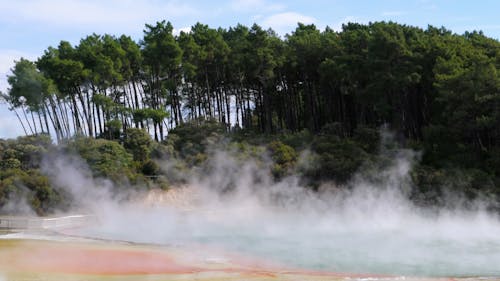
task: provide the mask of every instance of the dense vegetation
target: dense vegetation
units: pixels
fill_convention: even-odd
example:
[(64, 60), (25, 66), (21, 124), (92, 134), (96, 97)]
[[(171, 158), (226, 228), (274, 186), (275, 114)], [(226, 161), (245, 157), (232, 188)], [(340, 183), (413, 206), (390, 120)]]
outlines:
[[(50, 46), (36, 62), (20, 59), (9, 77), (10, 91), (1, 95), (16, 114), (27, 135), (53, 135), (63, 147), (79, 154), (87, 161), (95, 175), (134, 185), (165, 185), (183, 179), (178, 173), (162, 170), (155, 159), (170, 158), (179, 160), (174, 168), (184, 172), (207, 161), (206, 147), (213, 144), (229, 146), (247, 156), (270, 155), (273, 162), (270, 172), (276, 179), (297, 172), (307, 185), (316, 188), (324, 181), (346, 182), (361, 166), (381, 161), (379, 129), (384, 126), (395, 132), (398, 145), (422, 152), (421, 162), (411, 171), (415, 189), (412, 197), (418, 202), (440, 203), (442, 185), (473, 198), (483, 194), (495, 199), (500, 191), (500, 42), (475, 31), (457, 35), (443, 28), (429, 27), (425, 29), (388, 22), (377, 22), (366, 25), (349, 23), (339, 33), (328, 28), (321, 32), (313, 25), (299, 24), (296, 30), (282, 39), (271, 30), (264, 30), (257, 25), (214, 29), (197, 22), (188, 33), (182, 32), (175, 37), (171, 23), (159, 22), (154, 25), (146, 25), (143, 38), (138, 44), (125, 34), (119, 37), (93, 34), (81, 40), (77, 47), (63, 41), (55, 48)], [(48, 141), (33, 144), (22, 137), (19, 141), (4, 141), (1, 146), (0, 205), (21, 185), (29, 189), (31, 204), (41, 213), (50, 211), (50, 206), (62, 200), (59, 193), (47, 187), (45, 191), (37, 190), (48, 185), (35, 164), (44, 150), (57, 149)], [(312, 150), (315, 166), (300, 168), (299, 153)], [(36, 180), (40, 175), (40, 182), (31, 186), (26, 180)]]

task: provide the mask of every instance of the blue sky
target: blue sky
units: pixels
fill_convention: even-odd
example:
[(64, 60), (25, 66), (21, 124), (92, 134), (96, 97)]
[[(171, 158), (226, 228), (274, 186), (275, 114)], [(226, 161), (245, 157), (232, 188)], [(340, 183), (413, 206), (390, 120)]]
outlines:
[[(338, 31), (345, 22), (393, 21), (425, 28), (428, 25), (443, 26), (457, 33), (462, 33), (467, 30), (482, 30), (487, 36), (500, 39), (500, 21), (497, 16), (500, 9), (500, 0), (381, 0), (377, 1), (347, 0), (294, 0), (290, 1), (272, 0), (215, 0), (207, 1), (185, 0), (0, 0), (0, 91), (5, 92), (8, 87), (6, 77), (15, 60), (21, 57), (36, 59), (49, 46), (56, 46), (63, 39), (76, 45), (81, 38), (94, 32), (100, 34), (107, 33), (117, 35), (126, 34), (131, 36), (136, 40), (140, 40), (145, 23), (152, 23), (164, 19), (172, 22), (176, 31), (189, 29), (190, 25), (200, 22), (215, 27), (229, 27), (239, 23), (250, 25), (255, 22), (266, 28), (271, 27), (282, 35), (291, 32), (298, 22), (313, 23), (322, 29), (327, 25)], [(11, 138), (23, 133), (17, 122), (13, 113), (9, 112), (6, 105), (0, 104), (0, 138)]]

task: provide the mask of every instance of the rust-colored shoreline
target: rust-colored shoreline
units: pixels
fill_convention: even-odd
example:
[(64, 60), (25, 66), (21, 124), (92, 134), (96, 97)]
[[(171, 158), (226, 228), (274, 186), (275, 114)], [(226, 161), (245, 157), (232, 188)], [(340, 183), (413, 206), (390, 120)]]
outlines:
[[(232, 254), (224, 256), (224, 262), (216, 263), (208, 262), (198, 257), (205, 249), (178, 249), (140, 245), (130, 245), (115, 243), (70, 242), (48, 241), (32, 239), (0, 239), (0, 273), (15, 276), (30, 274), (38, 276), (63, 274), (69, 276), (82, 276), (103, 278), (107, 280), (114, 277), (125, 276), (136, 276), (140, 281), (140, 276), (156, 276), (157, 280), (172, 280), (182, 275), (182, 280), (293, 280), (361, 280), (365, 279), (388, 280), (398, 280), (390, 276), (362, 274), (353, 274), (291, 269), (268, 264)], [(430, 279), (422, 279), (415, 280), (456, 280), (452, 278)], [(412, 280), (410, 277), (403, 280)]]
[(185, 274), (202, 271), (198, 267), (180, 264), (170, 255), (153, 249), (123, 245), (114, 245), (108, 246), (101, 243), (83, 243), (28, 240), (9, 240), (0, 241), (0, 271), (42, 272), (53, 273), (82, 274), (117, 275), (142, 274)]

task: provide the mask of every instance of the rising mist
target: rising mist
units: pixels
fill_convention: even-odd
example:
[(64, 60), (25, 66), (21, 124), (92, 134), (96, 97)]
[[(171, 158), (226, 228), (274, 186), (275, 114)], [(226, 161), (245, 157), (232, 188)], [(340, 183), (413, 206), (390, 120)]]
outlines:
[[(265, 164), (238, 159), (231, 151), (214, 150), (209, 160), (209, 170), (191, 174), (185, 185), (173, 188), (168, 192), (129, 192), (124, 190), (117, 195), (116, 190), (121, 190), (108, 181), (92, 179), (90, 171), (81, 159), (62, 155), (46, 162), (45, 169), (54, 184), (65, 188), (75, 200), (73, 212), (82, 212), (94, 215), (98, 223), (71, 234), (88, 237), (175, 246), (201, 245), (219, 248), (293, 267), (341, 272), (372, 273), (425, 276), (474, 276), (499, 275), (500, 253), (500, 222), (496, 215), (486, 211), (481, 202), (466, 210), (458, 208), (426, 209), (416, 206), (408, 199), (411, 186), (410, 170), (420, 155), (410, 150), (398, 149), (387, 150), (382, 146), (379, 153), (385, 153), (390, 161), (381, 168), (359, 171), (346, 186), (338, 187), (333, 184), (324, 184), (316, 192), (301, 185), (298, 177), (290, 176), (277, 181), (271, 176)], [(162, 165), (169, 166), (168, 160), (164, 160)]]

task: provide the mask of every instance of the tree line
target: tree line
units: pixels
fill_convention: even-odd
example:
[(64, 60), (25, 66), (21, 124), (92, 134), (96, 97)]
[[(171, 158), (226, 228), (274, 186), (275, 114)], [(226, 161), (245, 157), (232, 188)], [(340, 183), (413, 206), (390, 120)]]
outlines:
[(298, 132), (306, 129), (311, 132), (319, 132), (326, 127), (344, 137), (352, 137), (357, 129), (366, 127), (375, 128), (386, 124), (406, 140), (426, 143), (428, 150), (437, 152), (429, 157), (439, 158), (441, 153), (471, 151), (475, 158), (495, 152), (499, 155), (500, 129), (500, 42), (476, 31), (458, 35), (446, 29), (430, 26), (425, 29), (391, 22), (376, 22), (367, 24), (347, 23), (337, 32), (328, 27), (321, 31), (314, 25), (299, 24), (294, 31), (282, 38), (271, 29), (266, 30), (256, 24), (249, 27), (240, 24), (234, 27), (215, 29), (200, 23), (195, 24), (190, 31), (174, 35), (171, 22), (162, 21), (152, 25), (146, 24), (143, 38), (138, 42), (125, 35), (120, 36), (91, 34), (74, 46), (64, 40), (56, 47), (50, 47), (34, 62), (23, 59), (17, 61), (8, 80), (11, 89), (1, 97), (9, 103), (27, 134), (50, 133), (62, 141), (76, 134), (117, 140), (129, 128), (145, 128), (158, 141), (163, 140), (168, 131), (185, 122), (214, 118), (229, 130), (243, 129), (259, 133)]

